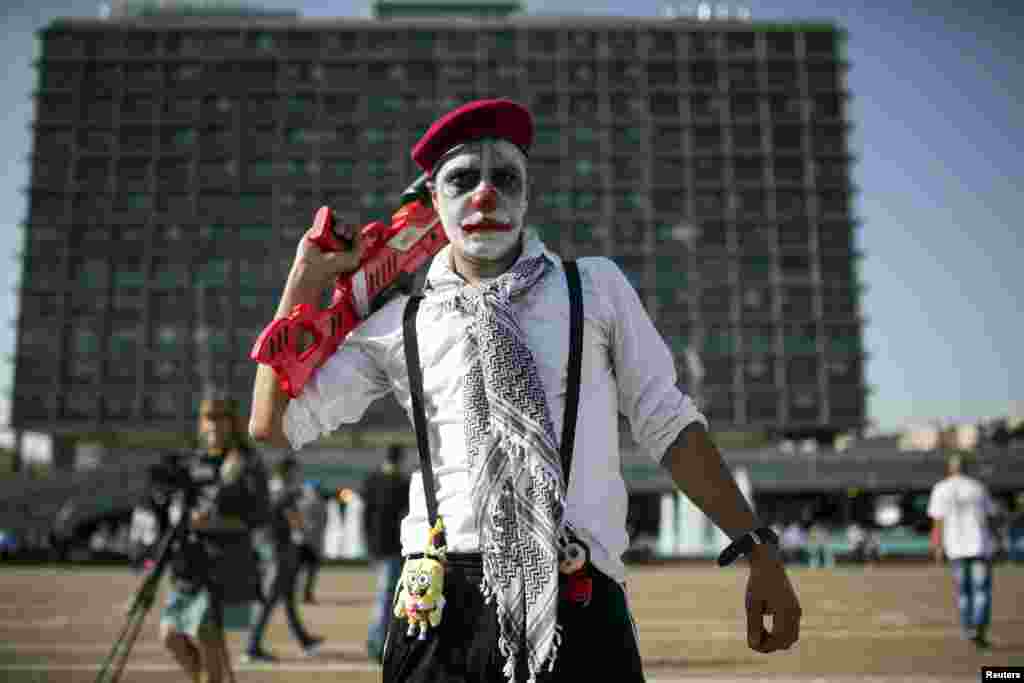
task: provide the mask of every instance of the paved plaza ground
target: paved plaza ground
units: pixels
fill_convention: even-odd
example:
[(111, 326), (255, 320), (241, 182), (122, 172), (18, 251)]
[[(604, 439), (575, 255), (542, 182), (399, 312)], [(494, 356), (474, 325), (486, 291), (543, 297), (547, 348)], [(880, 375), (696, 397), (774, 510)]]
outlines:
[[(743, 567), (721, 570), (707, 564), (665, 564), (630, 567), (629, 594), (639, 629), (647, 679), (653, 683), (754, 680), (853, 683), (978, 681), (981, 665), (1024, 665), (1024, 566), (999, 565), (995, 568), (992, 649), (983, 654), (959, 638), (949, 568), (926, 564), (791, 570), (805, 610), (800, 643), (791, 651), (765, 656), (746, 648), (742, 594), (747, 572)], [(123, 624), (126, 610), (142, 579), (122, 568), (0, 567), (0, 681), (15, 683), (91, 683)], [(301, 607), (310, 628), (328, 639), (318, 657), (306, 659), (288, 633), (281, 610), (275, 613), (266, 642), (282, 659), (277, 665), (235, 665), (238, 683), (318, 683), (329, 681), (368, 683), (380, 680), (380, 669), (364, 657), (365, 625), (371, 607), (373, 578), (364, 567), (331, 567), (324, 569), (319, 586), (320, 605)], [(158, 605), (151, 611), (122, 678), (123, 683), (167, 683), (184, 680), (158, 642)], [(229, 636), (231, 653), (237, 663), (243, 634), (235, 632)]]

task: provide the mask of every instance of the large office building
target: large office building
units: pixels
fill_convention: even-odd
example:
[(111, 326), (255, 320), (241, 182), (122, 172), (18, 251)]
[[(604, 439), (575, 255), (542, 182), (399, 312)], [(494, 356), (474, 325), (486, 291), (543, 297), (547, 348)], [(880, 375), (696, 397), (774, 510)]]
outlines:
[[(530, 224), (563, 256), (607, 255), (622, 266), (677, 358), (681, 382), (694, 391), (717, 429), (831, 433), (858, 428), (865, 422), (864, 356), (850, 168), (843, 30), (830, 24), (772, 24), (730, 19), (529, 16), (517, 4), (378, 3), (375, 18), (304, 19), (297, 16), (210, 10), (210, 3), (174, 11), (137, 5), (104, 18), (58, 20), (41, 29), (28, 213), (25, 228), (13, 404), (14, 426), (52, 432), (193, 428), (198, 393), (206, 379), (230, 386), (246, 402), (256, 367), (247, 357), (255, 337), (272, 315), (298, 241), (320, 205), (329, 204), (345, 219), (362, 223), (390, 215), (402, 188), (417, 175), (408, 150), (436, 116), (472, 98), (506, 95), (528, 104), (536, 118)], [(366, 424), (405, 424), (396, 405), (381, 402)]]

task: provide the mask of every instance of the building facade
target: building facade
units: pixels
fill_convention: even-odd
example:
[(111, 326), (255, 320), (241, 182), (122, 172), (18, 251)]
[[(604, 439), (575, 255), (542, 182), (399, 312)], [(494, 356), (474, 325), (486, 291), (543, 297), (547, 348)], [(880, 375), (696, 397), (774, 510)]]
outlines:
[[(284, 16), (129, 16), (55, 21), (40, 32), (33, 154), (25, 237), (12, 418), (17, 428), (69, 432), (103, 429), (192, 429), (199, 390), (207, 378), (229, 386), (247, 403), (256, 369), (247, 352), (272, 315), (297, 243), (319, 205), (330, 204), (344, 219), (362, 223), (389, 216), (403, 187), (417, 175), (408, 150), (435, 117), (472, 97), (507, 96), (528, 104), (537, 120), (530, 221), (551, 247), (568, 257), (607, 255), (627, 273), (677, 358), (680, 374), (718, 428), (790, 432), (858, 429), (865, 421), (864, 352), (847, 132), (844, 33), (835, 26), (685, 19), (557, 18), (491, 11), (474, 18), (407, 17), (411, 5), (379, 5), (377, 19), (315, 20)], [(371, 424), (405, 424), (396, 405), (381, 402), (367, 418)]]

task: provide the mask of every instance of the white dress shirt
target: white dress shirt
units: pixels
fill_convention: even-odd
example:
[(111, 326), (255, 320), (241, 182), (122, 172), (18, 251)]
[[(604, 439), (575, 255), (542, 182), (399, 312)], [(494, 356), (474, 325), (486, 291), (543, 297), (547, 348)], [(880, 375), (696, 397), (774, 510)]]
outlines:
[[(693, 421), (708, 425), (690, 398), (679, 391), (673, 357), (643, 307), (637, 293), (613, 261), (600, 257), (578, 259), (584, 306), (584, 329), (580, 404), (567, 501), (567, 518), (589, 546), (594, 566), (617, 581), (625, 580), (625, 568), (621, 558), (629, 543), (626, 529), (627, 493), (620, 462), (618, 412), (628, 419), (634, 440), (657, 462), (680, 432)], [(372, 402), (392, 391), (413, 421), (401, 323), (408, 296), (400, 296), (388, 303), (360, 325), (312, 377), (298, 398), (290, 401), (284, 416), (284, 432), (296, 450), (345, 423), (357, 422)], [(428, 437), (437, 488), (438, 511), (445, 523), (449, 552), (475, 552), (479, 550), (470, 502), (470, 476), (466, 453), (462, 396), (469, 316), (431, 303), (428, 295), (416, 316)], [(545, 276), (512, 304), (533, 353), (545, 391), (556, 438), (561, 439), (568, 370), (569, 322), (568, 288), (561, 262), (533, 235), (526, 241), (520, 260), (544, 252), (554, 263)], [(410, 511), (402, 525), (403, 554), (424, 551), (428, 524), (422, 480), (418, 471), (411, 480)], [(427, 273), (428, 288), (460, 277), (450, 268), (449, 245), (436, 255)]]

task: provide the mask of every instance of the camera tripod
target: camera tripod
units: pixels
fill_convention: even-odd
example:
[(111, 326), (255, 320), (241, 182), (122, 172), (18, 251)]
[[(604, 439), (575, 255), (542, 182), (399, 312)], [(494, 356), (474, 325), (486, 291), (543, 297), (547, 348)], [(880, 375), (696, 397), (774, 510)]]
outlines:
[[(118, 683), (129, 656), (148, 613), (156, 599), (161, 579), (175, 551), (175, 545), (178, 540), (184, 538), (188, 530), (192, 507), (191, 496), (187, 495), (180, 519), (165, 534), (158, 544), (158, 551), (155, 563), (136, 593), (131, 605), (124, 625), (110, 652), (99, 670), (95, 683)], [(226, 638), (222, 632), (220, 640), (222, 650), (221, 655), (229, 683), (237, 683), (227, 649)], [(214, 608), (219, 612), (223, 609), (218, 597)]]

